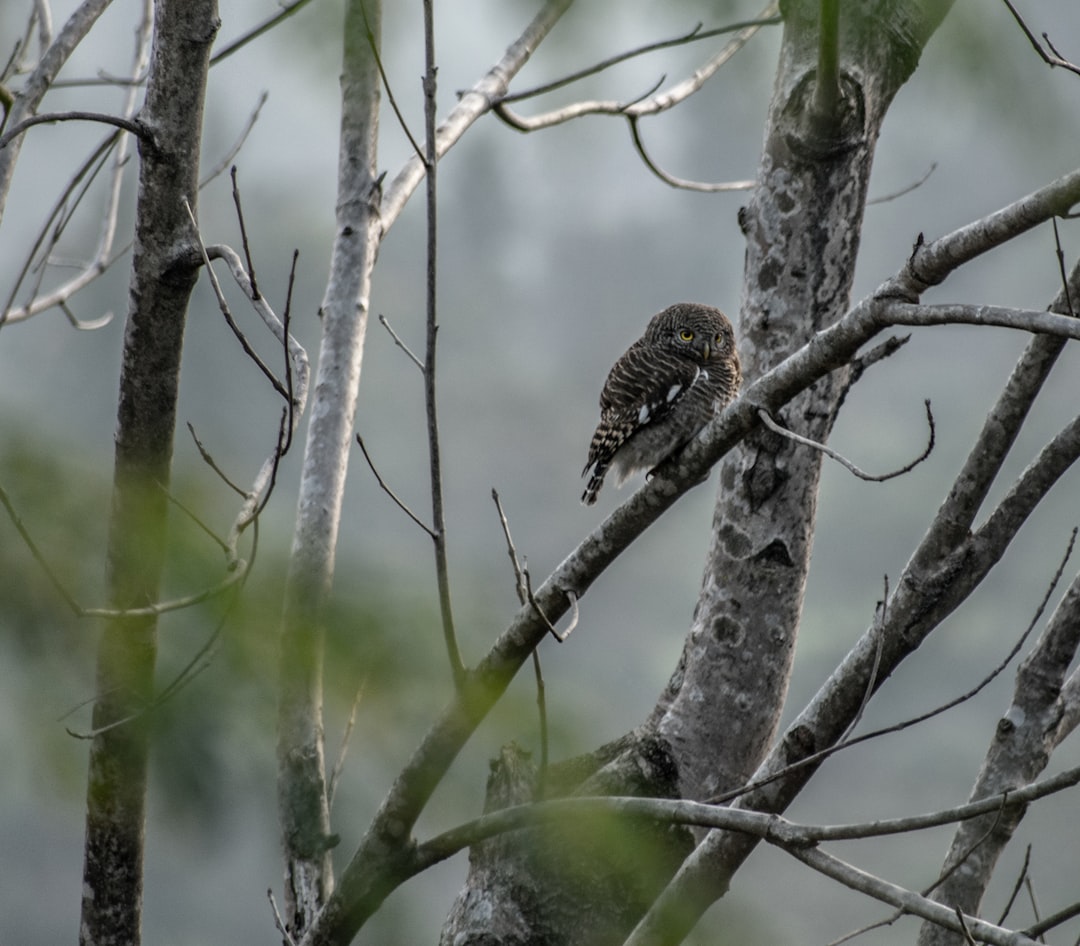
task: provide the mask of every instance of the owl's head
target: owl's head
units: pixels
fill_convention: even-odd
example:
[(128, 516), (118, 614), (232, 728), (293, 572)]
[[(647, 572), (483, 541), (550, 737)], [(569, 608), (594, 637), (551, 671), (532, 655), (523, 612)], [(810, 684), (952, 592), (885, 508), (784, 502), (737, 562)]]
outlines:
[(727, 360), (733, 357), (735, 350), (735, 341), (732, 325), (726, 316), (718, 309), (699, 303), (678, 303), (667, 308), (652, 319), (645, 333), (647, 339), (681, 356), (703, 363)]

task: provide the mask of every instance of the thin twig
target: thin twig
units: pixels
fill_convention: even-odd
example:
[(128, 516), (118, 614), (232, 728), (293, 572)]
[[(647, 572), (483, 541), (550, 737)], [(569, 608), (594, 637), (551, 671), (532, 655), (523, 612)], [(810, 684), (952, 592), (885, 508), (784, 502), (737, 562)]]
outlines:
[(932, 162), (926, 172), (916, 181), (896, 191), (880, 196), (869, 199), (866, 201), (867, 206), (889, 202), (905, 195), (915, 190), (923, 185), (935, 171), (937, 166), (937, 162)]
[(214, 532), (210, 526), (206, 523), (189, 507), (177, 497), (159, 480), (156, 485), (163, 493), (168, 501), (178, 509), (201, 531), (225, 552), (229, 552), (229, 545)]
[(628, 113), (627, 117), (634, 146), (646, 167), (663, 182), (675, 188), (707, 193), (731, 192), (753, 189), (757, 183), (753, 180), (747, 180), (715, 183), (697, 182), (676, 177), (660, 168), (651, 157), (644, 146), (639, 127), (639, 116)]
[(254, 127), (264, 106), (268, 99), (268, 92), (264, 90), (260, 94), (256, 104), (236, 140), (209, 172), (204, 175), (199, 184), (201, 190), (231, 167), (236, 157), (239, 153)]
[(889, 473), (878, 475), (866, 473), (835, 451), (825, 445), (799, 435), (777, 424), (765, 410), (759, 408), (758, 415), (762, 422), (772, 431), (790, 440), (817, 450), (837, 461), (858, 478), (873, 482), (882, 482), (906, 474), (929, 457), (935, 446), (936, 432), (935, 423), (931, 408), (931, 403), (928, 399), (924, 401), (929, 429), (929, 441), (923, 453), (900, 469)]
[[(640, 116), (667, 111), (699, 91), (733, 55), (741, 49), (763, 25), (767, 25), (780, 21), (775, 15), (778, 5), (776, 0), (770, 0), (759, 19), (726, 27), (718, 32), (739, 31), (721, 50), (695, 71), (693, 75), (665, 91), (629, 102), (611, 101), (589, 101), (574, 103), (539, 115), (527, 117), (516, 114), (509, 109), (508, 104), (514, 97), (505, 96), (492, 102), (492, 108), (498, 117), (517, 130), (529, 132), (559, 124), (587, 115)], [(566, 84), (592, 72), (585, 70), (566, 79), (551, 83), (529, 93), (519, 93), (517, 97), (522, 98)], [(686, 42), (698, 36), (713, 34), (696, 31), (684, 39)], [(609, 60), (592, 69), (606, 68), (613, 61)], [(637, 55), (636, 50), (624, 56)], [(642, 47), (645, 52), (651, 47)]]
[[(78, 320), (65, 304), (73, 295), (103, 274), (127, 249), (113, 253), (124, 177), (129, 155), (129, 138), (118, 130), (106, 137), (72, 178), (44, 224), (14, 284), (0, 319), (0, 324), (22, 320), (58, 305), (72, 325), (79, 330), (90, 330), (111, 322), (111, 314), (97, 320)], [(107, 188), (107, 195), (101, 218), (101, 230), (95, 255), (76, 275), (44, 296), (39, 296), (40, 281), (28, 303), (18, 309), (12, 309), (13, 300), (48, 232), (49, 246), (41, 260), (39, 281), (44, 278), (51, 250), (58, 242), (61, 234), (107, 161), (114, 150)], [(137, 29), (131, 72), (135, 76), (147, 70), (152, 37), (152, 17), (149, 5), (144, 5), (144, 14)], [(137, 90), (133, 87), (126, 90), (121, 110), (122, 118), (133, 119), (138, 106)], [(51, 224), (61, 213), (62, 208), (65, 214), (55, 228)], [(79, 188), (69, 206), (68, 197)]]
[(33, 126), (68, 121), (87, 121), (115, 126), (132, 134), (139, 138), (145, 146), (154, 147), (155, 143), (149, 130), (139, 121), (125, 117), (95, 112), (74, 110), (65, 112), (51, 113), (30, 116), (18, 123), (0, 137), (0, 150), (4, 149), (10, 142)]
[(369, 466), (379, 485), (383, 490), (406, 515), (434, 540), (435, 532), (415, 514), (396, 494), (383, 480), (373, 462), (368, 452), (362, 436), (357, 432), (356, 439)]
[(540, 754), (540, 762), (536, 785), (535, 798), (542, 801), (546, 795), (547, 780), (549, 763), (549, 744), (548, 723), (546, 705), (546, 690), (539, 655), (539, 651), (534, 649), (532, 655), (536, 688), (536, 698), (539, 720)]
[[(874, 660), (864, 693), (862, 702), (847, 730), (847, 736), (856, 729), (872, 697), (876, 687), (884, 640), (884, 629), (887, 612), (889, 593), (889, 584), (887, 573), (883, 578), (884, 591), (876, 622), (878, 639), (876, 645)], [(846, 736), (840, 740), (841, 744), (846, 741)]]
[[(532, 655), (537, 694), (536, 699), (539, 717), (540, 763), (537, 780), (536, 797), (538, 801), (545, 797), (549, 758), (549, 738), (546, 705), (546, 690), (538, 650), (534, 649)], [(515, 590), (520, 604), (525, 605), (529, 599), (529, 590), (526, 578), (511, 535), (508, 520), (502, 506), (498, 491), (493, 487), (491, 494), (496, 507), (515, 576)]]
[(768, 776), (707, 800), (711, 804), (722, 804), (742, 795), (784, 778), (797, 769), (820, 762), (837, 752), (881, 736), (905, 730), (937, 716), (973, 698), (1001, 674), (1018, 653), (1043, 614), (1071, 556), (1079, 529), (1073, 528), (1065, 552), (1029, 624), (1000, 663), (987, 675), (968, 691), (927, 712), (892, 725), (878, 729), (833, 745), (805, 757), (779, 770)]
[(230, 170), (230, 177), (232, 186), (231, 191), (241, 236), (242, 248), (247, 265), (247, 271), (250, 284), (252, 301), (258, 301), (261, 297), (257, 284), (256, 274), (251, 252), (238, 185), (237, 167), (233, 165)]
[(619, 54), (550, 82), (520, 92), (508, 93), (501, 98), (499, 102), (514, 102), (542, 95), (599, 73), (630, 59), (663, 49), (675, 47), (746, 29), (779, 24), (783, 19), (777, 14), (767, 12), (775, 8), (775, 4), (769, 4), (758, 18), (707, 30), (699, 23), (690, 31), (677, 37), (647, 44)]
[(226, 485), (242, 497), (247, 497), (247, 491), (232, 481), (216, 462), (199, 438), (191, 422), (187, 422), (187, 427), (203, 462), (207, 464)]
[(378, 316), (378, 320), (389, 333), (398, 347), (406, 354), (422, 373), (427, 372), (424, 364), (403, 341), (393, 328), (386, 317), (381, 312)]
[(1018, 896), (1029, 869), (1032, 847), (1029, 843), (1026, 848), (1023, 863), (1011, 893), (1001, 913), (998, 921), (998, 925), (1003, 925), (1009, 914)]
[[(210, 261), (210, 256), (202, 238), (190, 204), (185, 199), (185, 206), (194, 228), (195, 234), (209, 279), (220, 309), (227, 324), (239, 342), (244, 352), (269, 381), (276, 391), (289, 403), (290, 397), (289, 393), (274, 373), (255, 351), (234, 319)], [(252, 302), (259, 302), (259, 296), (252, 296)], [(252, 281), (250, 272), (247, 280)]]
[(81, 616), (94, 617), (114, 620), (118, 619), (157, 616), (174, 611), (185, 609), (214, 597), (228, 590), (238, 582), (244, 580), (247, 570), (247, 563), (242, 559), (238, 559), (232, 566), (232, 572), (219, 582), (199, 592), (184, 596), (152, 603), (146, 606), (120, 609), (110, 608), (81, 608)]
[(437, 308), (437, 168), (436, 113), (437, 69), (435, 57), (433, 0), (423, 0), (425, 61), (425, 72), (423, 80), (425, 124), (426, 212), (426, 347), (424, 381), (429, 453), (430, 479), (433, 520), (431, 534), (434, 547), (436, 575), (444, 639), (453, 682), (459, 693), (465, 684), (465, 670), (456, 636), (451, 599), (442, 480), (436, 392)]
[(388, 100), (402, 130), (411, 144), (414, 152), (422, 161), (426, 160), (424, 151), (414, 137), (399, 107), (388, 77), (385, 70), (378, 44), (368, 21), (366, 9), (361, 5), (361, 12), (363, 17), (367, 41), (372, 52), (383, 86), (386, 91)]
[(1026, 935), (1033, 938), (1040, 937), (1051, 929), (1075, 917), (1080, 914), (1080, 902), (1076, 902), (1021, 931)]
[(1055, 242), (1055, 252), (1061, 280), (1066, 313), (1074, 318), (1076, 314), (1073, 306), (1069, 280), (1065, 265), (1065, 258), (1060, 239), (1060, 235), (1056, 217), (1051, 219)]
[(327, 800), (328, 808), (332, 807), (337, 787), (340, 782), (351, 738), (355, 725), (358, 710), (366, 685), (366, 677), (364, 677), (357, 688), (343, 732), (336, 761), (327, 783)]
[(6, 491), (0, 486), (0, 502), (4, 507), (10, 520), (15, 527), (36, 562), (62, 599), (76, 616), (82, 617), (85, 613), (83, 608), (66, 588), (52, 569), (32, 538), (28, 530), (17, 513)]
[(969, 929), (965, 916), (959, 907), (955, 907), (954, 911), (961, 928), (962, 934), (966, 943), (970, 946), (978, 946)]
[(267, 892), (267, 896), (273, 912), (275, 926), (279, 933), (283, 936), (287, 946), (296, 946), (296, 942), (289, 932), (281, 916), (274, 897), (272, 889), (268, 887)]
[(547, 617), (536, 598), (531, 585), (531, 579), (526, 560), (522, 570), (525, 583), (527, 599), (531, 607), (554, 638), (560, 643), (564, 643), (576, 627), (579, 619), (579, 611), (577, 595), (574, 591), (568, 589), (564, 591), (572, 607), (572, 616), (569, 624), (564, 631), (560, 633)]
[(306, 6), (311, 0), (293, 0), (293, 2), (282, 5), (280, 10), (262, 23), (245, 33), (218, 51), (210, 60), (211, 67), (233, 54)]
[(1080, 66), (1073, 63), (1061, 57), (1045, 32), (1041, 35), (1052, 53), (1048, 53), (1043, 48), (1020, 14), (1009, 0), (1002, 0), (1005, 4), (1037, 53), (1043, 61), (1052, 67), (1059, 66), (1080, 75)]
[(1041, 912), (1039, 906), (1030, 872), (1029, 872), (1024, 880), (1024, 885), (1028, 895), (1033, 914), (1038, 923), (1041, 919)]
[(493, 488), (491, 494), (497, 510), (501, 526), (507, 545), (508, 555), (511, 561), (515, 576), (515, 590), (520, 604), (524, 605), (527, 601), (527, 589), (520, 559), (510, 533), (509, 524), (501, 503), (497, 490)]
[[(240, 593), (251, 570), (249, 566), (245, 566), (240, 581), (236, 583), (234, 593), (211, 634), (174, 678), (157, 695), (151, 702), (137, 712), (98, 728), (85, 732), (79, 732), (65, 726), (65, 731), (69, 736), (81, 740), (93, 739), (105, 732), (124, 726), (139, 719), (161, 707), (211, 665), (213, 654), (227, 621), (239, 599)], [(251, 563), (254, 563), (257, 540), (252, 543)]]

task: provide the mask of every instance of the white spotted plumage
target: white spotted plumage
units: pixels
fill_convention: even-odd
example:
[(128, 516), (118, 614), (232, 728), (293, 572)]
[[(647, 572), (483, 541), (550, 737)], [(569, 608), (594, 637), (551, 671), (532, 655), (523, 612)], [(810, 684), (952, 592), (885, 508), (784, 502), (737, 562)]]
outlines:
[(652, 318), (644, 334), (614, 363), (600, 397), (601, 417), (591, 441), (583, 476), (590, 476), (581, 501), (593, 504), (609, 470), (619, 486), (638, 470), (650, 471), (692, 439), (720, 408), (735, 396), (742, 377), (731, 323), (719, 310), (702, 304), (682, 303), (671, 306)]

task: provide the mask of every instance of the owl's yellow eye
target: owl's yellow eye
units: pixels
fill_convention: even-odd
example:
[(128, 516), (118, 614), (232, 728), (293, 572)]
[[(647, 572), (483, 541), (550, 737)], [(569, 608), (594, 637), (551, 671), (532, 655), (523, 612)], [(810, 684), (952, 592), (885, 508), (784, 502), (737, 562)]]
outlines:
[(682, 329), (679, 334), (680, 339), (687, 342), (694, 340), (694, 331), (687, 329)]

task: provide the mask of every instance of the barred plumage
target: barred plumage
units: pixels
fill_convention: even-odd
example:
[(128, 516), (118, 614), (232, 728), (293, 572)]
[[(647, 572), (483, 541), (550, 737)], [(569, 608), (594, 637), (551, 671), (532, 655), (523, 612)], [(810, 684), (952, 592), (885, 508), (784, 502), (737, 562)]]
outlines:
[(717, 309), (697, 303), (678, 303), (653, 317), (642, 336), (618, 359), (609, 374), (600, 397), (601, 417), (591, 442), (583, 476), (590, 475), (581, 502), (593, 505), (609, 469), (613, 473), (617, 487), (638, 470), (650, 471), (690, 441), (718, 411), (735, 397), (742, 377), (731, 322)]

